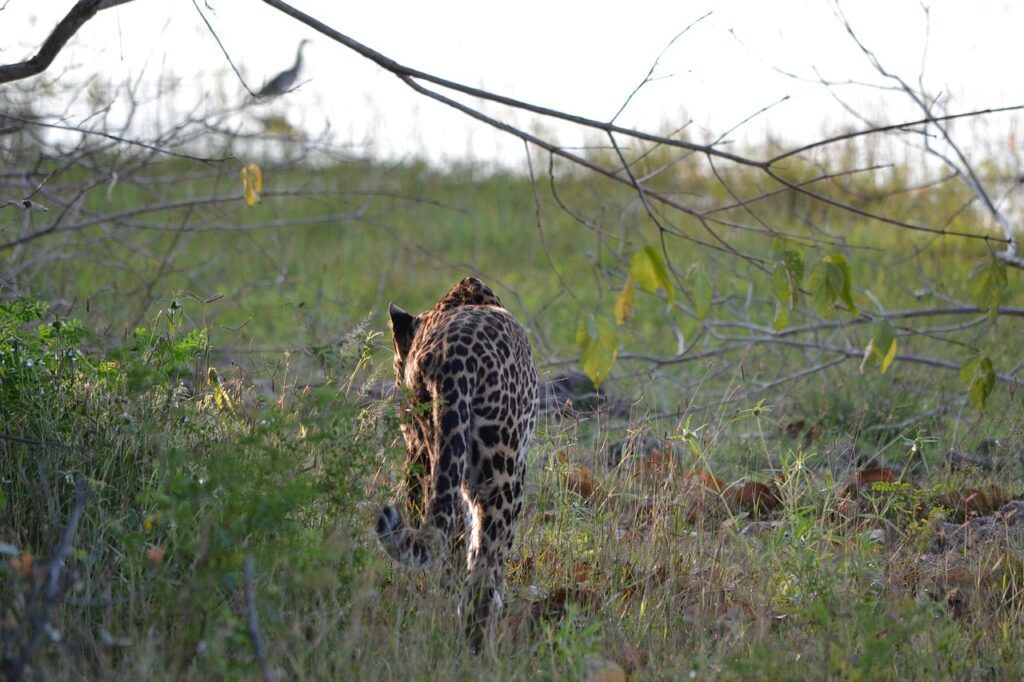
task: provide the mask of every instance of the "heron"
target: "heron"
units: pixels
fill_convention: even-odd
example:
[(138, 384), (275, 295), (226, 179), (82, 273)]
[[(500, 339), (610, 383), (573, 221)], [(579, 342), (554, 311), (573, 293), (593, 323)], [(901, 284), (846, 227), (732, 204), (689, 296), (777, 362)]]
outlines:
[(279, 96), (289, 91), (294, 85), (297, 79), (302, 66), (302, 51), (306, 43), (311, 41), (308, 39), (303, 39), (299, 44), (295, 62), (293, 66), (277, 75), (263, 86), (261, 90), (256, 94), (257, 98), (267, 98)]

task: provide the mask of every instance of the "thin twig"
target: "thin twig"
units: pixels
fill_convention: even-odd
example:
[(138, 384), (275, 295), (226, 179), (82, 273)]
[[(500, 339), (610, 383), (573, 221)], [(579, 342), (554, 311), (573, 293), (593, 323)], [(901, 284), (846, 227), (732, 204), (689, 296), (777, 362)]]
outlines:
[(221, 157), (201, 157), (173, 151), (154, 145), (105, 132), (74, 126), (43, 122), (38, 120), (28, 119), (9, 114), (3, 112), (0, 116), (0, 121), (9, 120), (18, 122), (27, 125), (80, 133), (84, 135), (101, 137), (113, 141), (157, 152), (164, 155), (202, 163), (219, 163), (234, 160), (233, 156)]
[[(541, 201), (538, 190), (536, 177), (534, 171), (529, 143), (523, 140), (524, 148), (533, 197), (535, 221), (541, 246), (550, 269), (558, 280), (561, 288), (575, 301), (579, 301), (555, 264), (547, 247), (542, 217)], [(549, 170), (549, 174), (553, 177), (553, 170)]]
[(216, 31), (200, 8), (196, 0), (193, 0), (193, 4), (207, 28), (217, 43), (222, 53), (238, 79), (251, 97), (257, 97), (256, 93), (252, 91), (239, 71)]
[[(804, 377), (824, 371), (834, 366), (844, 362), (849, 358), (841, 357), (813, 366), (804, 368), (798, 371), (737, 395), (701, 405), (687, 406), (685, 412), (693, 413), (727, 405), (746, 400), (786, 383), (794, 381)], [(677, 412), (660, 414), (654, 418), (677, 416)]]
[(861, 431), (868, 433), (881, 431), (894, 432), (905, 432), (909, 427), (941, 414), (952, 408), (948, 405), (944, 404), (937, 407), (929, 409), (900, 421), (895, 423), (883, 424), (877, 424), (866, 427)]
[(788, 150), (766, 160), (766, 165), (774, 165), (787, 158), (799, 155), (811, 150), (848, 140), (875, 134), (904, 130), (921, 127), (934, 122), (947, 122), (959, 119), (966, 119), (1001, 113), (1009, 113), (1024, 110), (1024, 104), (989, 108), (920, 119), (881, 126), (869, 126), (865, 128), (832, 136)]
[(659, 53), (651, 65), (647, 73), (643, 79), (628, 96), (614, 115), (609, 122), (614, 123), (636, 95), (645, 85), (654, 80), (654, 73), (658, 66), (661, 59), (665, 54), (677, 41), (680, 38), (692, 28), (712, 14), (712, 12), (708, 11), (681, 30), (667, 43)]

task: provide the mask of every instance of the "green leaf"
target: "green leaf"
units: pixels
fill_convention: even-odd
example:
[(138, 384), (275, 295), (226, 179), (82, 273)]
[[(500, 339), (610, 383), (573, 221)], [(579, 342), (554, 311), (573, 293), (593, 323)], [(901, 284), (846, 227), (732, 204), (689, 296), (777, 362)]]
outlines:
[(43, 319), (48, 309), (48, 304), (28, 298), (20, 297), (12, 301), (0, 304), (0, 323), (6, 325), (10, 323), (23, 324)]
[(772, 292), (775, 296), (775, 331), (781, 330), (790, 316), (790, 311), (797, 307), (797, 298), (800, 293), (800, 282), (803, 277), (803, 271), (800, 276), (795, 276), (792, 270), (783, 263), (776, 263), (771, 275)]
[(807, 285), (812, 296), (815, 308), (820, 315), (825, 316), (833, 309), (838, 293), (834, 284), (836, 276), (842, 278), (841, 270), (834, 265), (820, 260), (810, 269)]
[(795, 285), (794, 289), (798, 289), (802, 282), (804, 271), (804, 262), (799, 252), (790, 250), (782, 251), (782, 261), (790, 275)]
[(695, 313), (698, 320), (703, 321), (709, 313), (712, 305), (713, 299), (711, 284), (699, 263), (691, 269), (689, 278)]
[(994, 389), (996, 378), (991, 360), (986, 355), (981, 355), (961, 365), (960, 378), (967, 391), (969, 402), (978, 409), (984, 409), (988, 397)]
[(772, 274), (772, 290), (776, 300), (788, 310), (792, 310), (794, 306), (795, 302), (791, 285), (791, 279), (787, 270), (783, 263), (778, 263), (773, 267)]
[(852, 299), (851, 290), (851, 279), (849, 267), (844, 257), (838, 254), (833, 254), (824, 258), (813, 266), (808, 277), (808, 286), (811, 291), (817, 311), (824, 317), (833, 309), (836, 299), (842, 300), (849, 307), (851, 314), (859, 314)]
[(998, 311), (998, 307), (1002, 300), (1006, 291), (1008, 282), (1006, 264), (1002, 260), (992, 257), (978, 262), (972, 270), (968, 277), (967, 282), (968, 289), (975, 304), (984, 309), (988, 310), (989, 318), (994, 320)]
[(824, 261), (834, 265), (839, 268), (843, 276), (843, 280), (842, 284), (839, 288), (839, 298), (849, 307), (851, 314), (856, 315), (860, 313), (853, 301), (851, 293), (852, 280), (851, 271), (844, 256), (840, 254), (834, 254), (825, 257)]
[(668, 270), (661, 252), (652, 246), (646, 246), (642, 251), (634, 252), (629, 273), (643, 290), (655, 294), (658, 288), (664, 289), (669, 304), (675, 304), (675, 291), (670, 278)]
[(580, 327), (577, 328), (577, 344), (581, 349), (586, 347), (589, 342), (590, 344), (590, 333), (587, 327), (589, 322), (593, 325), (593, 316), (591, 316), (588, 322), (581, 318)]
[(662, 252), (651, 246), (646, 246), (644, 250), (653, 265), (659, 286), (665, 291), (669, 305), (674, 304), (675, 300), (675, 292), (666, 263), (664, 261)]
[(774, 331), (779, 331), (787, 325), (789, 320), (789, 308), (780, 302), (776, 302), (775, 313), (772, 326)]
[(631, 262), (629, 274), (644, 291), (651, 293), (657, 292), (658, 284), (657, 274), (650, 259), (645, 251), (638, 251), (633, 254)]
[(772, 250), (776, 261), (772, 271), (772, 290), (777, 302), (773, 327), (777, 331), (785, 327), (789, 319), (789, 312), (795, 308), (803, 278), (804, 270), (804, 264), (799, 252), (786, 250), (776, 247)]
[(616, 329), (610, 320), (603, 318), (595, 320), (591, 317), (586, 323), (582, 321), (577, 332), (577, 343), (581, 350), (581, 366), (584, 372), (591, 380), (595, 388), (598, 388), (610, 372), (617, 358), (618, 344)]

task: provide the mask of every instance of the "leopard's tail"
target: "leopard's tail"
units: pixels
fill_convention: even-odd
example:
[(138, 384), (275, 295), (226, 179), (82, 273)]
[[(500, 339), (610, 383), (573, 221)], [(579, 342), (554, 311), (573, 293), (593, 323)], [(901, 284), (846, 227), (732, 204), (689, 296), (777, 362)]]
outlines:
[[(419, 568), (425, 568), (436, 563), (442, 548), (447, 546), (456, 527), (459, 515), (464, 513), (460, 497), (470, 437), (470, 402), (468, 397), (453, 391), (453, 395), (440, 397), (434, 400), (433, 421), (440, 433), (438, 443), (432, 444), (429, 494), (424, 521), (419, 528), (410, 528), (394, 505), (387, 505), (380, 510), (376, 526), (377, 537), (386, 552), (397, 562)], [(437, 452), (432, 452), (436, 444)]]

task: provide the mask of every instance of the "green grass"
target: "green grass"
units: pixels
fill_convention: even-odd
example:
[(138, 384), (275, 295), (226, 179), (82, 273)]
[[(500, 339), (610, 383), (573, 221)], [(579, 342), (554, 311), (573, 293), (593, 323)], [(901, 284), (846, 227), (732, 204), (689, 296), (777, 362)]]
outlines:
[[(835, 478), (845, 475), (839, 455), (852, 444), (890, 464), (912, 466), (927, 505), (951, 488), (992, 483), (1021, 494), (1020, 442), (1024, 427), (1020, 396), (1000, 384), (983, 411), (968, 407), (956, 372), (898, 362), (882, 377), (873, 366), (861, 376), (855, 359), (748, 399), (677, 415), (807, 359), (800, 350), (756, 347), (706, 361), (658, 367), (621, 357), (606, 388), (632, 407), (630, 419), (595, 415), (543, 420), (530, 453), (527, 506), (509, 569), (509, 596), (495, 660), (458, 655), (456, 604), (431, 573), (413, 574), (388, 563), (371, 535), (378, 505), (397, 495), (403, 462), (394, 406), (358, 396), (361, 381), (391, 376), (385, 309), (389, 299), (414, 312), (428, 307), (464, 274), (479, 273), (528, 327), (545, 374), (577, 359), (576, 330), (588, 314), (610, 316), (632, 252), (658, 239), (636, 198), (609, 183), (567, 175), (558, 182), (559, 197), (590, 226), (560, 210), (543, 182), (535, 189), (521, 176), (354, 163), (322, 169), (267, 169), (267, 195), (256, 209), (237, 203), (193, 210), (189, 225), (233, 230), (186, 233), (123, 230), (119, 240), (78, 241), (101, 235), (102, 226), (37, 242), (21, 253), (18, 289), (54, 305), (5, 311), (2, 429), (0, 448), (0, 540), (43, 561), (57, 544), (79, 477), (92, 489), (51, 619), (60, 641), (48, 636), (30, 662), (35, 678), (252, 679), (258, 671), (248, 630), (242, 564), (250, 556), (256, 568), (256, 602), (270, 666), (282, 677), (300, 679), (582, 679), (602, 658), (635, 667), (630, 679), (784, 678), (917, 679), (1017, 678), (1024, 674), (1024, 572), (1019, 545), (997, 543), (968, 553), (927, 554), (935, 531), (898, 492), (865, 493), (860, 524), (843, 522)], [(873, 309), (868, 291), (892, 311), (950, 297), (969, 300), (966, 275), (987, 250), (979, 243), (906, 234), (784, 195), (764, 204), (764, 215), (804, 236), (844, 241), (836, 247), (790, 239), (808, 264), (837, 249), (848, 254), (858, 306)], [(602, 448), (631, 432), (671, 438), (682, 468), (706, 469), (727, 481), (781, 479), (782, 507), (761, 519), (728, 511), (680, 475), (638, 480), (630, 462), (612, 470), (603, 463)], [(673, 239), (666, 250), (677, 273), (700, 261), (716, 295), (716, 317), (771, 323), (774, 310), (766, 276), (754, 265)], [(635, 316), (620, 331), (621, 353), (673, 356), (679, 333), (699, 345), (699, 323), (638, 291)], [(1004, 372), (1023, 354), (1020, 318), (1003, 317), (951, 343), (927, 336), (906, 337), (907, 351), (961, 360), (982, 348)], [(925, 192), (902, 192), (898, 176), (888, 187), (839, 187), (836, 191), (878, 192), (861, 205), (935, 222), (953, 213), (965, 194), (950, 184)], [(27, 608), (42, 571), (26, 579), (19, 556), (0, 567), (0, 654), (10, 657), (23, 646)], [(209, 192), (209, 178), (165, 184), (162, 189), (127, 182), (87, 197), (86, 209), (115, 213)], [(976, 470), (951, 480), (941, 465), (949, 448), (971, 451), (986, 437), (1000, 440), (996, 455), (1016, 462), (997, 477)], [(675, 179), (689, 191), (722, 202), (725, 191), (693, 165), (681, 164)], [(294, 221), (361, 210), (359, 217), (308, 226), (238, 231), (264, 221)], [(586, 500), (564, 484), (571, 468), (589, 466), (601, 489)], [(721, 232), (739, 250), (766, 255), (772, 240), (737, 228)], [(138, 219), (166, 226), (182, 225), (183, 212), (167, 209)], [(670, 215), (679, 232), (697, 238), (703, 228), (685, 215)], [(1024, 305), (1019, 273), (1011, 272), (1006, 305)], [(732, 178), (745, 197), (763, 189), (753, 175)], [(869, 330), (865, 324), (842, 331), (862, 349)], [(175, 177), (183, 168), (172, 163), (148, 170), (153, 177)], [(83, 320), (54, 334), (53, 313)], [(33, 262), (33, 258), (64, 250), (76, 259)], [(953, 224), (970, 231), (977, 216), (963, 212)], [(785, 427), (800, 420), (806, 433), (788, 435)]]

